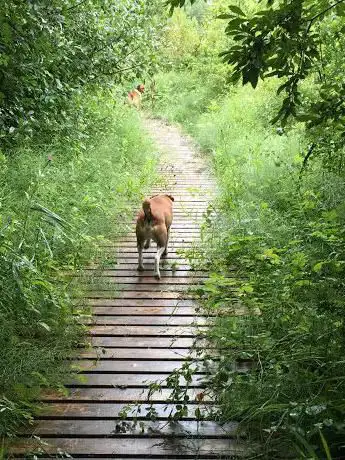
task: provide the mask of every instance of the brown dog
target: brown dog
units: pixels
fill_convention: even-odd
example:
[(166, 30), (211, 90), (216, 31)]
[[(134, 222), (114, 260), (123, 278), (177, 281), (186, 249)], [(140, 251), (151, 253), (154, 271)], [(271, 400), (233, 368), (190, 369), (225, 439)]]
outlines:
[(137, 219), (136, 230), (138, 254), (138, 270), (144, 270), (143, 261), (143, 249), (149, 248), (150, 246), (151, 239), (157, 243), (157, 252), (155, 258), (154, 276), (160, 280), (160, 274), (159, 265), (161, 256), (167, 254), (170, 228), (173, 216), (172, 207), (173, 197), (169, 195), (155, 195), (149, 199), (145, 199), (142, 206), (143, 208), (139, 213)]
[(128, 93), (128, 102), (129, 104), (134, 106), (138, 109), (139, 109), (141, 105), (141, 101), (142, 93), (144, 93), (145, 89), (145, 87), (143, 84), (139, 84), (137, 87)]

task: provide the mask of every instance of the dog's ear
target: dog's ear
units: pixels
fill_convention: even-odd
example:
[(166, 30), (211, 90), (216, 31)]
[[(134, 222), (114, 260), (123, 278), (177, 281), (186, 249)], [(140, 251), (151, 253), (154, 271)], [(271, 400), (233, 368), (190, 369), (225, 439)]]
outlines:
[(170, 195), (165, 195), (172, 201), (174, 201), (174, 197)]

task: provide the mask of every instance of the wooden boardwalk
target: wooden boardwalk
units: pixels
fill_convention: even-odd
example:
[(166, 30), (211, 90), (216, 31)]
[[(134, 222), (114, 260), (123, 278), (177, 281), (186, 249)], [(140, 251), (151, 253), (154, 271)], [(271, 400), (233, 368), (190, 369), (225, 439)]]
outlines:
[[(81, 367), (85, 381), (77, 381), (68, 385), (70, 391), (67, 396), (44, 395), (45, 409), (37, 417), (34, 433), (43, 443), (29, 438), (32, 433), (24, 432), (22, 441), (14, 451), (15, 456), (23, 456), (24, 449), (40, 447), (42, 458), (62, 458), (66, 451), (72, 458), (163, 459), (208, 459), (243, 457), (244, 446), (234, 438), (235, 424), (224, 428), (209, 420), (198, 422), (195, 417), (195, 410), (200, 404), (195, 396), (202, 390), (204, 373), (199, 370), (194, 376), (188, 392), (190, 397), (188, 414), (178, 423), (171, 423), (167, 417), (176, 404), (166, 404), (170, 391), (164, 382), (170, 373), (184, 363), (198, 331), (208, 326), (187, 290), (190, 286), (203, 280), (206, 273), (193, 271), (178, 250), (191, 248), (198, 241), (202, 219), (212, 196), (214, 184), (206, 163), (180, 134), (177, 129), (154, 120), (146, 120), (146, 127), (156, 143), (162, 158), (160, 170), (167, 184), (157, 186), (151, 193), (168, 192), (175, 196), (174, 213), (169, 254), (163, 267), (161, 280), (157, 281), (152, 277), (154, 248), (145, 251), (144, 262), (147, 271), (137, 272), (137, 255), (134, 230), (108, 249), (117, 252), (117, 264), (109, 267), (100, 274), (103, 282), (101, 290), (90, 286), (85, 299), (93, 308), (91, 331), (93, 349), (82, 351), (75, 363)], [(158, 419), (154, 422), (146, 419), (144, 410), (139, 416), (143, 426), (121, 432), (119, 414), (125, 405), (147, 400), (149, 381), (163, 381), (161, 392), (152, 395)], [(137, 416), (130, 410), (126, 417), (129, 425)]]

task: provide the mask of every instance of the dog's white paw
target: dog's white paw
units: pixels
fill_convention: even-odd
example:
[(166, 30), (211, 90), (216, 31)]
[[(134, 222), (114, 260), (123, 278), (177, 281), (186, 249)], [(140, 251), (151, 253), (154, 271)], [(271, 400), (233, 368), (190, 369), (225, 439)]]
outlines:
[(161, 276), (159, 272), (158, 273), (154, 273), (154, 277), (158, 280), (162, 279), (161, 278)]

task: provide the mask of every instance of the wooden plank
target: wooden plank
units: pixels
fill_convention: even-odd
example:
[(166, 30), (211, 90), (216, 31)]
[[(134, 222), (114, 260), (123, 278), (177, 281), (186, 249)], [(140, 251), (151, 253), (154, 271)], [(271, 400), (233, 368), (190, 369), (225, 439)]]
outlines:
[[(121, 272), (122, 271), (137, 270), (138, 264), (137, 260), (133, 260), (129, 262), (122, 259), (115, 262), (106, 262), (102, 265), (97, 266), (95, 265), (85, 269), (86, 273), (90, 270), (104, 270)], [(173, 267), (173, 271), (169, 264), (164, 264), (160, 266), (161, 276), (170, 276), (174, 274), (179, 274), (186, 271), (195, 271), (191, 265), (185, 264), (180, 264), (177, 262)], [(146, 261), (145, 266), (145, 270), (141, 273), (145, 276), (151, 275), (154, 268), (154, 262)], [(197, 269), (201, 272), (205, 272), (205, 270)]]
[[(101, 248), (107, 251), (112, 251), (117, 254), (123, 257), (123, 254), (137, 254), (137, 249), (136, 245), (126, 247), (122, 246), (118, 247), (114, 245), (108, 245), (104, 244)], [(182, 243), (178, 243), (178, 245), (173, 244), (169, 246), (169, 251), (168, 256), (170, 257), (176, 254), (177, 255), (181, 256), (181, 252), (188, 250), (193, 248), (189, 243), (185, 245)], [(144, 250), (143, 254), (155, 255), (157, 251), (155, 244), (149, 248)]]
[(33, 434), (40, 437), (55, 436), (69, 437), (76, 434), (76, 428), (79, 436), (102, 436), (108, 438), (124, 437), (128, 436), (147, 437), (160, 436), (164, 437), (171, 436), (177, 437), (181, 436), (203, 438), (201, 437), (222, 438), (227, 438), (236, 436), (238, 424), (234, 423), (230, 423), (222, 426), (212, 421), (191, 421), (167, 422), (159, 421), (155, 422), (149, 421), (145, 421), (139, 426), (134, 426), (130, 420), (125, 421), (128, 427), (126, 431), (121, 433), (118, 429), (119, 421), (105, 420), (79, 420), (74, 422), (63, 420), (52, 420), (47, 423), (39, 423), (30, 429), (22, 430), (21, 434)]
[[(146, 307), (127, 306), (123, 307), (109, 307), (95, 306), (91, 307), (92, 309), (92, 314), (95, 316), (106, 315), (129, 316), (129, 317), (133, 316), (134, 318), (139, 315), (142, 316), (146, 316), (150, 317), (158, 315), (167, 316), (169, 317), (173, 315), (175, 316), (192, 316), (197, 313), (197, 309), (193, 307), (182, 306), (170, 307), (155, 306), (152, 302), (151, 305)], [(133, 320), (138, 321), (137, 318)]]
[[(153, 312), (155, 308), (171, 307), (183, 310), (181, 309), (184, 307), (192, 307), (196, 308), (198, 304), (195, 300), (189, 299), (175, 299), (165, 298), (161, 299), (139, 298), (133, 297), (135, 298), (125, 298), (103, 299), (82, 299), (82, 303), (84, 301), (89, 305), (95, 307), (135, 307), (152, 308)], [(129, 310), (130, 312), (133, 310)]]
[[(131, 290), (125, 291), (113, 291), (113, 293), (104, 291), (98, 291), (94, 290), (96, 291), (87, 292), (84, 297), (88, 299), (125, 299), (176, 299), (180, 300), (182, 299), (180, 292), (157, 291), (147, 292), (139, 292)], [(186, 299), (193, 298), (186, 293), (184, 293), (183, 298)]]
[[(170, 240), (169, 247), (181, 245), (188, 245), (192, 246), (199, 245), (201, 241), (201, 234), (185, 235), (179, 232), (179, 241), (176, 241), (172, 234)], [(137, 244), (135, 233), (128, 238), (122, 242), (123, 246), (132, 245), (136, 247), (136, 242)], [(115, 241), (106, 240), (99, 248), (109, 247), (114, 247), (116, 248), (122, 246), (122, 245)], [(151, 241), (151, 247), (156, 249), (156, 243), (153, 241)]]
[[(125, 438), (120, 439), (88, 438), (44, 438), (44, 454), (54, 453), (58, 450), (67, 452), (71, 455), (80, 457), (84, 455), (90, 457), (90, 455), (107, 456), (110, 458), (117, 458), (122, 455), (128, 459), (130, 455), (141, 458), (142, 455), (155, 456), (161, 459), (178, 455), (180, 459), (186, 454), (189, 459), (194, 458), (203, 459), (203, 456), (210, 455), (215, 459), (220, 455), (232, 456), (230, 455), (243, 456), (248, 456), (248, 447), (245, 443), (231, 439), (214, 439), (162, 438)], [(17, 445), (11, 449), (11, 454), (22, 454), (30, 450), (32, 453), (38, 450), (42, 452), (42, 443), (37, 439), (17, 440)]]
[[(170, 231), (170, 237), (179, 238), (188, 238), (192, 239), (192, 238), (200, 236), (201, 231), (199, 226), (195, 226), (192, 228), (187, 228), (183, 227), (183, 228), (176, 227), (175, 228), (173, 224)], [(119, 233), (111, 235), (106, 240), (113, 241), (119, 239), (126, 241), (129, 240), (136, 240), (135, 229), (135, 225), (133, 225), (124, 232)]]
[[(135, 250), (131, 251), (117, 251), (108, 248), (105, 252), (107, 255), (111, 254), (114, 258), (114, 260), (118, 260), (123, 259), (130, 261), (129, 259), (133, 259), (138, 261), (138, 254)], [(174, 251), (170, 251), (168, 255), (163, 259), (161, 259), (161, 268), (164, 264), (179, 263), (183, 264), (189, 262), (182, 254), (178, 254)], [(153, 251), (150, 256), (153, 258), (155, 254), (155, 251)], [(153, 260), (148, 260), (149, 263), (153, 263)], [(144, 253), (144, 256), (149, 254), (151, 253)]]
[[(187, 243), (191, 244), (195, 242), (200, 240), (200, 232), (188, 233), (189, 234), (181, 233), (176, 233), (171, 229), (169, 240), (175, 244), (180, 243)], [(128, 234), (124, 237), (120, 238), (113, 242), (110, 241), (108, 242), (115, 246), (132, 244), (136, 245), (137, 241), (134, 232), (132, 234)], [(156, 244), (153, 241), (152, 244)]]
[(189, 326), (94, 326), (89, 329), (92, 336), (116, 336), (120, 337), (133, 336), (152, 336), (157, 337), (161, 336), (178, 337), (194, 337), (199, 334), (206, 333), (207, 327), (203, 326), (198, 328)]
[[(257, 308), (250, 310), (248, 308), (234, 304), (232, 308), (230, 307), (218, 311), (214, 310), (209, 311), (194, 309), (190, 307), (144, 307), (141, 309), (138, 307), (92, 307), (92, 314), (97, 324), (116, 324), (121, 324), (116, 320), (110, 319), (110, 323), (100, 317), (109, 315), (113, 317), (117, 315), (128, 318), (125, 320), (133, 324), (157, 324), (158, 318), (155, 319), (156, 316), (161, 316), (162, 320), (161, 324), (182, 325), (188, 323), (187, 318), (179, 320), (182, 317), (197, 316), (195, 323), (199, 325), (209, 324), (212, 318), (219, 316), (226, 317), (233, 316), (260, 315), (261, 311)], [(139, 316), (145, 316), (148, 318), (140, 322)], [(133, 321), (130, 322), (130, 317), (133, 317)], [(83, 313), (83, 308), (79, 313)], [(205, 321), (207, 317), (210, 321)], [(192, 319), (189, 324), (193, 324)], [(91, 319), (87, 322), (92, 323)], [(148, 319), (153, 317), (152, 321)]]
[(101, 275), (96, 275), (92, 276), (92, 281), (96, 284), (103, 281), (104, 284), (110, 284), (112, 283), (122, 285), (135, 285), (135, 290), (139, 286), (145, 285), (150, 287), (153, 285), (157, 286), (172, 285), (185, 285), (196, 284), (204, 281), (208, 278), (199, 276), (180, 277), (177, 272), (177, 276), (167, 277), (163, 277), (160, 279), (156, 279), (153, 275), (153, 271), (151, 276), (137, 276), (136, 272), (133, 276), (112, 276), (112, 275), (105, 277)]
[[(135, 361), (135, 359), (129, 360), (112, 360), (99, 358), (101, 359), (96, 360), (80, 359), (76, 359), (71, 362), (74, 369), (78, 369), (79, 372), (108, 373), (140, 373), (144, 374), (157, 373), (170, 373), (177, 369), (180, 369), (185, 361), (163, 361), (165, 360), (147, 361), (141, 360)], [(202, 363), (194, 362), (190, 364), (192, 369), (196, 372), (203, 372)]]
[[(194, 283), (181, 284), (177, 284), (161, 283), (163, 282), (155, 284), (131, 284), (125, 284), (113, 283), (113, 285), (104, 283), (102, 286), (103, 295), (111, 295), (106, 293), (107, 290), (114, 295), (119, 291), (117, 290), (126, 291), (145, 292), (148, 297), (154, 292), (165, 292), (170, 291), (176, 293), (180, 293), (188, 291)], [(94, 290), (99, 293), (100, 288), (100, 284), (94, 286), (90, 285), (86, 286), (85, 287), (84, 291), (87, 297), (92, 296), (92, 291)]]
[[(128, 282), (128, 279), (142, 280), (144, 282), (153, 278), (152, 270), (146, 270), (142, 272), (137, 271), (136, 266), (133, 270), (129, 270), (125, 271), (115, 269), (113, 270), (105, 269), (93, 270), (89, 270), (85, 272), (86, 276), (108, 278), (115, 278), (122, 282)], [(208, 279), (206, 272), (194, 271), (182, 271), (162, 270), (161, 274), (162, 278), (168, 278), (172, 280), (179, 280), (182, 278)], [(81, 274), (76, 276), (83, 276), (82, 272)], [(168, 280), (164, 280), (165, 283)]]
[(153, 275), (153, 271), (151, 276), (132, 276), (127, 277), (117, 276), (118, 277), (112, 276), (104, 277), (98, 276), (94, 276), (90, 279), (86, 279), (91, 283), (93, 280), (95, 284), (102, 282), (102, 278), (103, 280), (104, 286), (113, 284), (126, 285), (134, 285), (132, 289), (136, 291), (138, 287), (147, 285), (146, 286), (150, 287), (154, 286), (177, 285), (187, 285), (199, 283), (205, 281), (206, 278), (198, 276), (182, 277), (177, 276), (175, 277), (163, 277), (160, 279), (156, 279)]
[(77, 350), (76, 352), (78, 357), (93, 359), (99, 357), (106, 359), (131, 359), (135, 358), (138, 360), (146, 359), (155, 360), (181, 360), (193, 357), (201, 356), (201, 353), (187, 348), (165, 348), (161, 349), (149, 348), (107, 348), (97, 347), (84, 350)]
[[(41, 401), (48, 401), (52, 402), (61, 401), (89, 402), (98, 401), (113, 403), (117, 402), (128, 403), (132, 403), (136, 401), (166, 403), (169, 399), (171, 403), (172, 391), (173, 390), (166, 388), (151, 394), (149, 388), (101, 388), (87, 387), (79, 388), (70, 387), (68, 394), (63, 394), (55, 392), (45, 392), (40, 398)], [(189, 397), (191, 403), (196, 401), (197, 395), (204, 394), (199, 388), (186, 390), (186, 393)], [(210, 398), (205, 394), (203, 402), (210, 402)]]
[[(118, 337), (93, 336), (90, 340), (95, 347), (127, 348), (137, 348), (162, 349), (171, 347), (172, 348), (188, 348), (192, 347), (195, 341), (195, 338), (185, 337), (166, 337), (162, 336), (158, 337), (140, 337), (136, 336)], [(200, 347), (206, 347), (206, 342), (200, 339), (196, 341), (200, 343)]]
[[(87, 373), (83, 373), (80, 377), (73, 380), (66, 384), (67, 387), (79, 387), (100, 386), (106, 388), (112, 388), (116, 387), (127, 388), (148, 387), (150, 383), (160, 381), (163, 388), (167, 388), (166, 377), (170, 374), (139, 374), (141, 373), (129, 374), (124, 373), (118, 374), (107, 374)], [(192, 380), (188, 387), (203, 387), (202, 380), (203, 375), (196, 374), (192, 378)], [(180, 382), (181, 387), (186, 385), (185, 380), (181, 377)]]
[(124, 316), (116, 315), (98, 315), (90, 318), (86, 318), (81, 321), (84, 324), (95, 326), (96, 325), (106, 325), (110, 326), (114, 325), (127, 327), (134, 326), (183, 326), (202, 325), (206, 325), (210, 322), (206, 317), (185, 316), (160, 316), (156, 315), (152, 316), (140, 316), (128, 315)]
[[(119, 457), (118, 455), (110, 457), (111, 456), (84, 457), (78, 455), (78, 460), (88, 460), (98, 458), (109, 460), (112, 458), (116, 458), (116, 460), (151, 460), (158, 457), (152, 457), (148, 458), (145, 454), (144, 458), (141, 454), (139, 458), (137, 455), (134, 458), (133, 456)], [(198, 460), (229, 460), (229, 457), (225, 457), (217, 455), (216, 457), (210, 457), (209, 455), (205, 456), (192, 457), (184, 455), (177, 458), (176, 455), (173, 457), (169, 456), (164, 458), (169, 458), (169, 460), (191, 460), (191, 458), (198, 458)], [(37, 457), (41, 460), (52, 460), (51, 456), (48, 457), (39, 455), (41, 456)], [(21, 455), (12, 458), (23, 458)], [(235, 459), (232, 455), (231, 460)]]
[[(77, 419), (89, 418), (98, 419), (118, 419), (121, 415), (122, 410), (126, 410), (126, 418), (132, 418), (137, 417), (141, 419), (147, 419), (148, 410), (153, 408), (158, 418), (162, 420), (167, 420), (170, 414), (176, 413), (176, 404), (164, 403), (148, 403), (138, 408), (134, 403), (129, 405), (125, 403), (91, 402), (53, 402), (45, 401), (44, 405), (36, 412), (36, 420)], [(182, 420), (196, 420), (195, 410), (199, 408), (203, 415), (204, 420), (210, 419), (211, 415), (211, 406), (203, 404), (187, 404), (186, 408), (188, 412)]]

